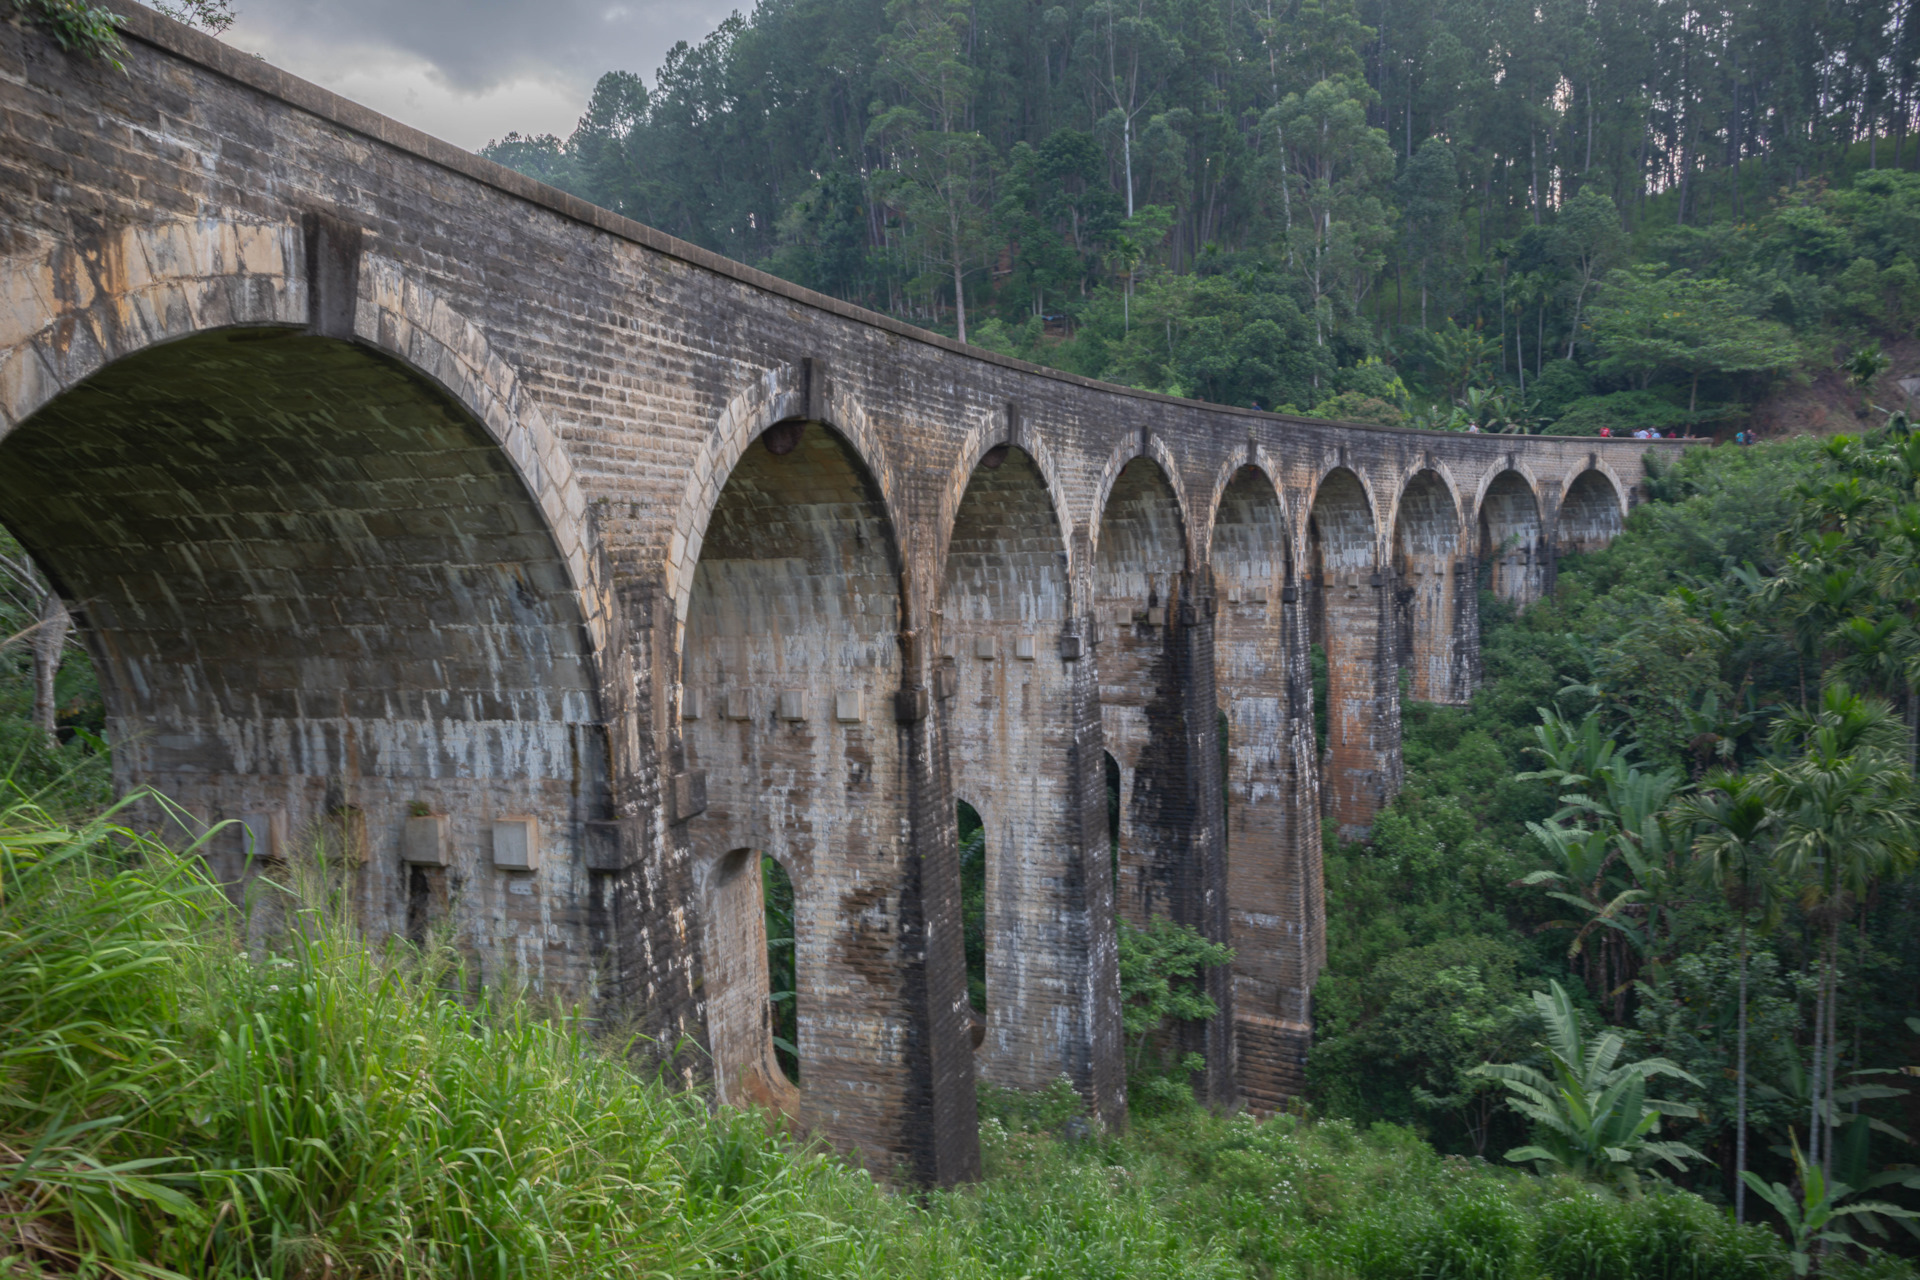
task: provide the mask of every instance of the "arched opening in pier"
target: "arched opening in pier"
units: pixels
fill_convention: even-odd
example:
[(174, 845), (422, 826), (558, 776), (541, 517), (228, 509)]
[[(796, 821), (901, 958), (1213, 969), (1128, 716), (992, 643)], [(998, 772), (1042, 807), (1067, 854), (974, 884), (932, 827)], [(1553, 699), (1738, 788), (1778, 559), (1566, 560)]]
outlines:
[[(893, 698), (899, 686), (899, 563), (891, 523), (871, 471), (842, 437), (824, 423), (789, 421), (771, 426), (741, 454), (719, 495), (700, 540), (682, 641), (678, 744), (687, 770), (704, 772), (707, 809), (685, 821), (685, 838), (697, 866), (709, 866), (709, 910), (702, 920), (702, 976), (715, 1073), (723, 1101), (774, 1106), (851, 1144), (884, 1151), (891, 1143), (909, 1081), (874, 1057), (874, 1046), (902, 1042), (913, 1016), (902, 988), (896, 889), (904, 874), (905, 780)], [(765, 973), (767, 886), (780, 880), (759, 861), (730, 870), (740, 849), (771, 859), (784, 872), (792, 898), (793, 1046), (804, 1086), (796, 1090), (778, 1067)]]
[(1118, 474), (1102, 511), (1092, 579), (1100, 645), (1098, 660), (1103, 736), (1121, 772), (1118, 855), (1120, 874), (1117, 906), (1121, 917), (1137, 924), (1172, 914), (1187, 895), (1181, 892), (1194, 799), (1190, 796), (1180, 619), (1186, 562), (1184, 524), (1173, 487), (1156, 461), (1137, 456)]
[(1473, 590), (1473, 583), (1460, 581), (1460, 517), (1452, 492), (1443, 478), (1432, 469), (1422, 469), (1408, 483), (1398, 504), (1393, 541), (1394, 609), (1398, 663), (1410, 671), (1409, 697), (1422, 702), (1464, 703), (1470, 693), (1471, 637), (1463, 628), (1472, 621), (1462, 613), (1473, 606), (1471, 600), (1462, 601), (1462, 590)]

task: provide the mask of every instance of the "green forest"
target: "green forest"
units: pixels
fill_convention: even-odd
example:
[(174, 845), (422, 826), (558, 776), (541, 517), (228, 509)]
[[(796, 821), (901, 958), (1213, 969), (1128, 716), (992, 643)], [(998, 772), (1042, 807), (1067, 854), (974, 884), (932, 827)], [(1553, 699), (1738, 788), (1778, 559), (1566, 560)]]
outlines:
[(1920, 50), (1911, 4), (1893, 0), (1731, 0), (1727, 3), (1405, 0), (1137, 0), (1046, 5), (1016, 0), (766, 0), (671, 53), (651, 79), (623, 70), (602, 77), (570, 137), (510, 135), (484, 149), (494, 159), (619, 213), (804, 285), (1007, 354), (1121, 383), (1224, 403), (1384, 423), (1579, 434), (1610, 430), (1733, 434), (1784, 391), (1811, 385), (1856, 359), (1915, 365), (1910, 340), (1920, 317), (1920, 138), (1911, 138)]

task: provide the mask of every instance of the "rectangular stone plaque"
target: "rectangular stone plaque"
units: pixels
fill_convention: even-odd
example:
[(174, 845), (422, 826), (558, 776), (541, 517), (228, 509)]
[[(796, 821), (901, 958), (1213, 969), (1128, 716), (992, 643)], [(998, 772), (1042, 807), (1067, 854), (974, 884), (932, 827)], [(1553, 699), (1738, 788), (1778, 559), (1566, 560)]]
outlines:
[(683, 822), (704, 811), (708, 806), (705, 770), (690, 770), (674, 774), (671, 779), (671, 805), (673, 822)]
[(531, 816), (511, 815), (495, 819), (492, 825), (492, 858), (496, 868), (511, 871), (535, 871), (539, 865), (539, 832), (537, 819)]
[(409, 865), (443, 867), (449, 865), (448, 846), (448, 818), (443, 815), (424, 815), (408, 817), (403, 831), (401, 845), (401, 861)]

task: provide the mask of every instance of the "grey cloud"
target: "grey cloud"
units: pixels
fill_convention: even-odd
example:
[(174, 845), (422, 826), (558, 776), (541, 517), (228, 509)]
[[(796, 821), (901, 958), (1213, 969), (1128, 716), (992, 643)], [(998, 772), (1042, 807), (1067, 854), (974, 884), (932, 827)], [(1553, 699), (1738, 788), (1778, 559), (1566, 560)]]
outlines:
[(354, 59), (383, 52), (411, 55), (427, 62), (452, 90), (478, 95), (516, 78), (560, 79), (588, 87), (602, 72), (625, 69), (650, 75), (675, 41), (698, 41), (736, 6), (736, 0), (547, 0), (542, 4), (513, 0), (236, 0), (236, 37), (251, 34), (280, 48), (299, 49), (301, 62), (344, 70)]

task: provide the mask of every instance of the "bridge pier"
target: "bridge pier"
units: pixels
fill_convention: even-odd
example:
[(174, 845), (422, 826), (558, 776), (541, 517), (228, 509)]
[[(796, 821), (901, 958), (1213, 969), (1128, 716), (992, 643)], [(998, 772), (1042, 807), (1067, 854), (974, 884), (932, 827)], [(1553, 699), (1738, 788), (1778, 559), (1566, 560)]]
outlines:
[(1323, 939), (1308, 921), (1319, 891), (1319, 833), (1305, 617), (1294, 578), (1287, 522), (1272, 481), (1257, 466), (1239, 468), (1218, 502), (1210, 544), (1215, 597), (1215, 674), (1224, 718), (1228, 939), (1234, 949), (1232, 1021), (1236, 1089), (1239, 1099), (1257, 1111), (1275, 1111), (1305, 1086), (1301, 1067), (1311, 1036), (1308, 995), (1323, 958)]
[(990, 449), (973, 472), (956, 515), (947, 551), (934, 685), (950, 748), (953, 791), (982, 818), (985, 844), (985, 1006), (977, 1059), (981, 1078), (1008, 1087), (1038, 1089), (1064, 1074), (1110, 1120), (1125, 1114), (1117, 1034), (1101, 1025), (1100, 968), (1113, 963), (1112, 897), (1099, 774), (1087, 775), (1088, 754), (1079, 732), (1094, 662), (1073, 625), (1067, 545), (1043, 476), (1026, 451), (1003, 445)]
[(1375, 504), (1354, 472), (1342, 466), (1327, 474), (1314, 499), (1309, 528), (1314, 574), (1317, 632), (1328, 661), (1326, 747), (1321, 779), (1323, 810), (1336, 820), (1342, 838), (1359, 840), (1370, 831), (1374, 815), (1396, 793), (1401, 779), (1397, 639), (1388, 577), (1378, 559)]
[[(687, 765), (704, 775), (706, 808), (688, 819), (684, 834), (704, 890), (699, 914), (708, 1036), (716, 1082), (724, 1101), (775, 1106), (804, 1131), (820, 1131), (882, 1174), (902, 1166), (935, 1183), (971, 1176), (971, 1143), (953, 1147), (952, 1134), (972, 1131), (972, 1070), (964, 1015), (944, 993), (965, 987), (957, 930), (930, 926), (959, 916), (952, 795), (942, 750), (927, 714), (922, 654), (914, 652), (893, 529), (876, 483), (851, 448), (827, 425), (785, 420), (748, 447), (725, 481), (703, 533), (686, 621), (677, 716)], [(785, 1079), (773, 1054), (760, 874), (761, 858), (774, 859), (792, 880), (799, 1080)]]

